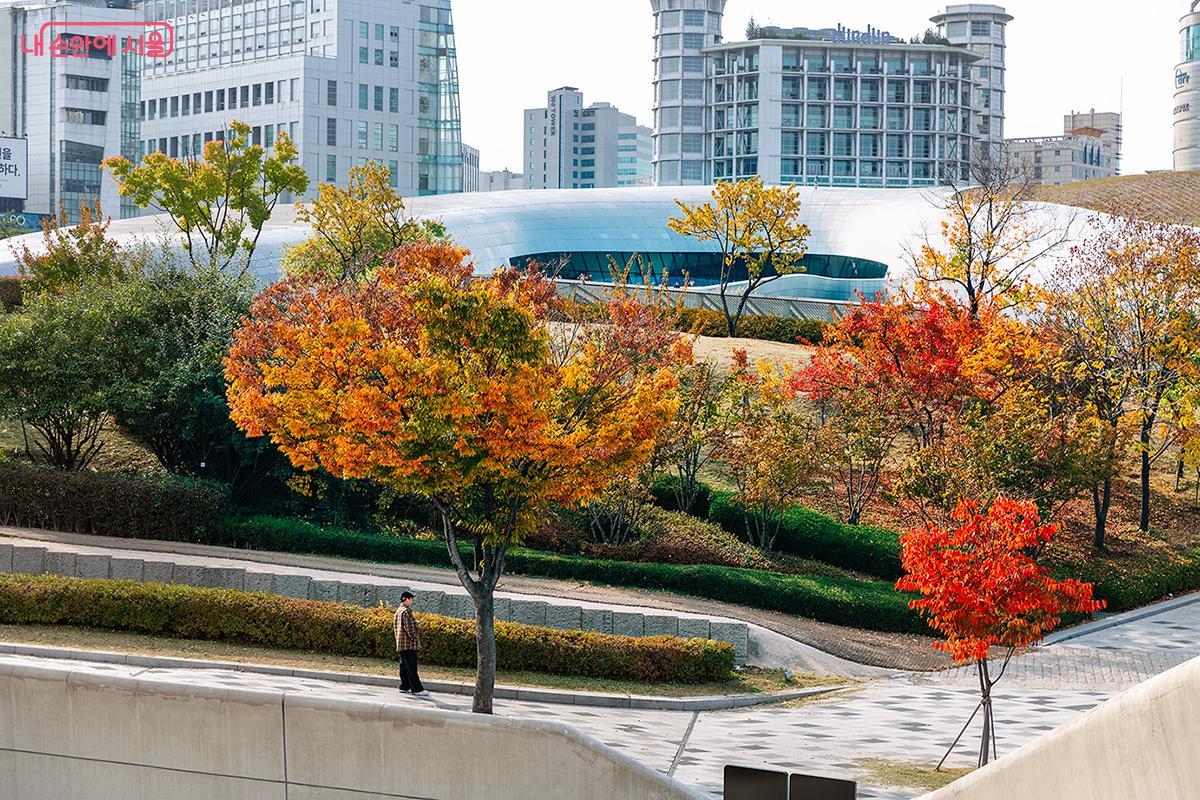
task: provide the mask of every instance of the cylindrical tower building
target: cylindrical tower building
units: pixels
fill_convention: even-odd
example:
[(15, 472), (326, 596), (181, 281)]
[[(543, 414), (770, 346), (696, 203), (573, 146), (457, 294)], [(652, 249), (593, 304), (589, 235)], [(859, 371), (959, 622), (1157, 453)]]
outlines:
[(1191, 3), (1190, 13), (1181, 18), (1181, 58), (1174, 75), (1174, 170), (1179, 171), (1200, 170), (1200, 15), (1197, 11), (1200, 0)]
[(651, 0), (655, 23), (653, 170), (656, 185), (696, 185), (705, 183), (705, 61), (700, 49), (721, 42), (721, 23), (726, 0)]
[(974, 133), (978, 136), (979, 156), (986, 159), (995, 159), (1000, 156), (1005, 140), (1004, 129), (1006, 94), (1006, 27), (1013, 19), (1002, 6), (968, 3), (947, 6), (944, 10), (931, 18), (938, 31), (956, 46), (967, 48), (982, 57), (972, 68), (972, 77), (976, 83), (973, 106), (977, 109), (974, 121)]

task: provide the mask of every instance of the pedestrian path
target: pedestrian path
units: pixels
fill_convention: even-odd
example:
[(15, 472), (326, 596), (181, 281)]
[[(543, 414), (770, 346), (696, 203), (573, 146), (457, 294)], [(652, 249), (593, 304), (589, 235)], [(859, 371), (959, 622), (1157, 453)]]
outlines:
[[(781, 706), (722, 711), (685, 711), (607, 708), (499, 699), (495, 705), (498, 714), (563, 722), (718, 798), (725, 764), (788, 770), (858, 780), (863, 800), (908, 800), (924, 793), (920, 788), (877, 786), (864, 779), (862, 759), (883, 759), (933, 767), (975, 707), (979, 692), (969, 669), (934, 673), (908, 673), (868, 682), (859, 688)], [(1016, 657), (995, 691), (998, 749), (1002, 755), (1077, 717), (1147, 677), (1149, 672), (1200, 656), (1200, 606), (1199, 602), (1167, 609)], [(204, 669), (154, 668), (59, 660), (47, 661), (90, 673), (135, 675), (142, 680), (167, 680), (417, 704), (457, 712), (469, 711), (469, 697), (436, 694), (427, 699), (402, 696), (393, 689), (291, 676)], [(977, 758), (978, 728), (972, 728), (949, 760), (949, 766), (972, 766)], [(0, 653), (0, 664), (29, 662), (30, 657)], [(1103, 670), (1087, 666), (1101, 658)]]

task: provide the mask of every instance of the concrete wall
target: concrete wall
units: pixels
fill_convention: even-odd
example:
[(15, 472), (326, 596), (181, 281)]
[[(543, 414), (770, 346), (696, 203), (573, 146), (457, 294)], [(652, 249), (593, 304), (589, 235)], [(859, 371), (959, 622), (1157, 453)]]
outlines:
[(1200, 797), (1200, 657), (1143, 683), (1106, 702), (1073, 723), (1049, 733), (976, 772), (926, 796), (922, 800), (1170, 800)]
[[(59, 545), (48, 546), (0, 542), (0, 572), (61, 575), (94, 579), (121, 579), (263, 592), (304, 599), (343, 602), (367, 607), (399, 605), (401, 592), (412, 591), (417, 595), (415, 611), (473, 620), (475, 607), (464, 590), (443, 592), (395, 583), (373, 584), (369, 575), (363, 575), (359, 581), (343, 581), (288, 572), (272, 572), (269, 565), (250, 562), (220, 562), (222, 566), (206, 566), (197, 558), (175, 561), (172, 553), (145, 553), (141, 558), (112, 556), (93, 548), (74, 549)], [(671, 612), (647, 613), (582, 607), (566, 601), (497, 597), (495, 614), (497, 619), (539, 626), (635, 636), (670, 635), (726, 641), (734, 647), (737, 665), (747, 663), (750, 631), (746, 623), (677, 615)]]
[(422, 709), (384, 703), (178, 683), (38, 664), (0, 664), (0, 796), (33, 800), (162, 800), (382, 800), (388, 798), (523, 800), (598, 800), (602, 798), (637, 798), (647, 800), (701, 800), (700, 794), (564, 725)]

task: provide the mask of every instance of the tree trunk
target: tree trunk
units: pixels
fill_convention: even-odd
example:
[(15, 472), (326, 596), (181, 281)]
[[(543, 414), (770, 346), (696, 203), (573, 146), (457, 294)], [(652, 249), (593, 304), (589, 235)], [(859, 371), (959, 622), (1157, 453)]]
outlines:
[(494, 695), (496, 667), (496, 650), (494, 620), (494, 591), (485, 587), (479, 596), (473, 597), (476, 615), (475, 621), (477, 652), (477, 672), (472, 709), (473, 713), (492, 714)]
[(1101, 483), (1093, 486), (1093, 495), (1095, 515), (1094, 544), (1095, 549), (1102, 552), (1106, 550), (1105, 539), (1106, 523), (1111, 501), (1111, 478), (1105, 478)]
[(1177, 460), (1177, 465), (1175, 483), (1175, 490), (1177, 493), (1181, 491), (1182, 483), (1185, 471), (1185, 464), (1182, 458)]
[(977, 662), (981, 692), (981, 702), (983, 714), (983, 728), (981, 746), (978, 763), (979, 768), (988, 764), (993, 734), (992, 726), (993, 722), (991, 692), (992, 685), (988, 672), (988, 667), (986, 659)]
[(1141, 428), (1140, 440), (1141, 444), (1141, 502), (1139, 528), (1142, 532), (1148, 532), (1150, 524), (1150, 506), (1151, 498), (1150, 487), (1151, 467), (1150, 444), (1150, 426), (1144, 423)]

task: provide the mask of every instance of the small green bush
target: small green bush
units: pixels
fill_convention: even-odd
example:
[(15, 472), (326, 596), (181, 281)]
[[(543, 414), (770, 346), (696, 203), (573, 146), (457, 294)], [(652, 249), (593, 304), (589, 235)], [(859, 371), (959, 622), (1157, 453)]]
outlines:
[(18, 276), (0, 276), (0, 312), (10, 313), (21, 306), (23, 297), (23, 279)]
[[(801, 506), (794, 506), (785, 511), (775, 546), (779, 551), (824, 562), (889, 580), (898, 578), (902, 571), (899, 556), (899, 536), (894, 532), (863, 525), (851, 526), (840, 523), (823, 514)], [(745, 521), (743, 508), (734, 499), (733, 492), (710, 492), (709, 519), (738, 536), (745, 536)]]
[(209, 481), (171, 477), (154, 478), (117, 476), (83, 471), (64, 471), (8, 463), (0, 465), (0, 524), (40, 528), (88, 534), (209, 543), (223, 527), (221, 522), (229, 510), (228, 490), (221, 484)]
[[(505, 561), (508, 573), (593, 582), (607, 585), (657, 589), (799, 615), (831, 623), (882, 631), (925, 632), (924, 623), (906, 606), (910, 597), (896, 591), (890, 582), (783, 573), (704, 564), (664, 564), (606, 560), (517, 548), (510, 551)], [(230, 520), (223, 540), (250, 549), (329, 555), (391, 563), (406, 563), (445, 567), (448, 559), (443, 542), (321, 528), (304, 522), (266, 517)], [(472, 557), (464, 548), (464, 559)]]
[(643, 511), (638, 524), (639, 529), (637, 538), (623, 545), (606, 545), (583, 543), (581, 547), (584, 554), (592, 557), (660, 564), (707, 564), (758, 569), (773, 569), (774, 565), (761, 552), (715, 524), (678, 511), (669, 511), (649, 505)]
[[(394, 658), (393, 608), (361, 608), (346, 604), (293, 599), (268, 594), (127, 581), (89, 580), (52, 576), (11, 576), (0, 576), (0, 622), (11, 624), (64, 624), (182, 638), (212, 640), (340, 655)], [(713, 640), (654, 637), (639, 638), (496, 622), (497, 666), (502, 669), (652, 682), (699, 683), (725, 680), (731, 676), (735, 654), (730, 644)], [(438, 665), (468, 667), (476, 664), (474, 621), (419, 614), (423, 661)]]

